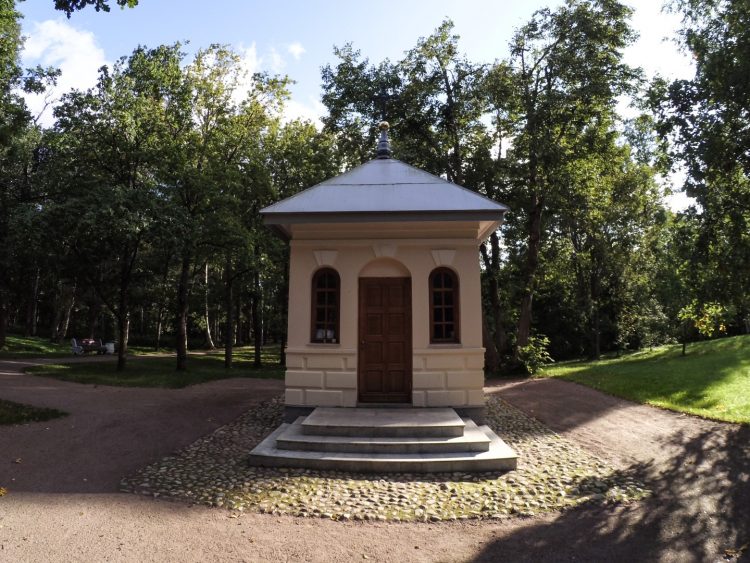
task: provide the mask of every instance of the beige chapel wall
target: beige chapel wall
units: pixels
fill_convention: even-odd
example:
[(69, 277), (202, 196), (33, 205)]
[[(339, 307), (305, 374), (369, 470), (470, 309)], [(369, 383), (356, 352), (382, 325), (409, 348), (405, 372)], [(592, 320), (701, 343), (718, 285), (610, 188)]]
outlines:
[[(357, 402), (358, 282), (360, 277), (411, 277), (412, 295), (413, 401), (414, 406), (479, 406), (483, 404), (482, 390), (484, 353), (481, 336), (481, 293), (477, 246), (473, 239), (292, 240), (289, 291), (289, 326), (287, 355), (286, 404), (301, 406), (355, 406)], [(429, 297), (428, 276), (438, 266), (450, 267), (459, 275), (460, 344), (431, 345), (429, 341)], [(332, 267), (339, 273), (341, 281), (340, 322), (340, 342), (335, 344), (310, 343), (311, 309), (311, 282), (314, 272), (321, 267)]]

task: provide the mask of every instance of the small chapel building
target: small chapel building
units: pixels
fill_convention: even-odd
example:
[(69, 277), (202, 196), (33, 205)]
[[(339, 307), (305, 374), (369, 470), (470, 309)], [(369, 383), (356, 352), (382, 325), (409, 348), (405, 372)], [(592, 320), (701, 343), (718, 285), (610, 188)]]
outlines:
[[(323, 182), (262, 210), (263, 221), (290, 243), (290, 254), (287, 363), (285, 382), (285, 421), (303, 424), (298, 434), (331, 434), (330, 425), (321, 420), (317, 430), (311, 429), (316, 417), (326, 414), (338, 420), (369, 421), (379, 412), (385, 417), (420, 417), (424, 421), (450, 413), (451, 420), (483, 422), (484, 349), (482, 345), (482, 312), (478, 245), (500, 226), (508, 207), (391, 157), (387, 123), (383, 123), (376, 158), (346, 173)], [(404, 435), (406, 430), (390, 432), (369, 428), (371, 436)], [(366, 430), (339, 429), (346, 435), (365, 435)], [(515, 466), (515, 456), (505, 444), (504, 456)], [(419, 434), (437, 436), (438, 431), (415, 432)], [(498, 438), (484, 434), (484, 443)], [(404, 425), (389, 419), (384, 425)]]

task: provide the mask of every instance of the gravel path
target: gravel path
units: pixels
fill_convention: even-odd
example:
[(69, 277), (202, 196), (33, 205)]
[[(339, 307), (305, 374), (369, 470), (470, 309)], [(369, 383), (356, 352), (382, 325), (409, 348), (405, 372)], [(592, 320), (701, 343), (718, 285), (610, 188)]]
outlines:
[(655, 494), (632, 505), (591, 505), (531, 517), (432, 523), (348, 522), (231, 511), (117, 492), (121, 477), (183, 448), (233, 420), (252, 405), (267, 401), (279, 393), (281, 381), (234, 379), (179, 390), (133, 389), (86, 386), (19, 374), (24, 362), (0, 362), (0, 398), (66, 410), (70, 416), (48, 422), (16, 427), (0, 427), (0, 484), (10, 491), (0, 499), (0, 561), (349, 561), (366, 559), (380, 561), (587, 561), (618, 560), (710, 561), (748, 557), (741, 549), (749, 539), (750, 505), (750, 431), (747, 427), (709, 422), (628, 403), (573, 384), (555, 381), (504, 382), (487, 390), (532, 415), (567, 439), (614, 467), (638, 475)]

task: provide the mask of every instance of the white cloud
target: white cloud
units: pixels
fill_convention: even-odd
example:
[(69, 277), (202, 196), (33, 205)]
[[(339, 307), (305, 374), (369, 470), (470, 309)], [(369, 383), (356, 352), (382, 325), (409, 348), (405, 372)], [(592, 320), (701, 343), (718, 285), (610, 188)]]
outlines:
[(249, 47), (239, 46), (238, 51), (242, 59), (242, 64), (243, 69), (249, 75), (259, 71), (261, 64), (261, 60), (258, 58), (256, 44), (254, 41)]
[(625, 50), (625, 62), (634, 66), (641, 66), (649, 77), (657, 73), (667, 78), (692, 78), (695, 69), (693, 61), (688, 55), (680, 51), (675, 42), (677, 31), (681, 25), (679, 15), (662, 11), (662, 2), (657, 2), (653, 0), (632, 0), (628, 3), (635, 9), (632, 19), (631, 24), (639, 33), (639, 37), (636, 42)]
[(254, 73), (261, 71), (261, 61), (257, 54), (256, 42), (253, 42), (248, 48), (241, 45), (236, 48), (237, 53), (240, 55), (241, 59), (240, 65), (243, 76), (240, 77), (237, 89), (233, 93), (232, 98), (235, 103), (239, 103), (244, 100), (248, 91), (252, 89), (253, 85), (252, 78)]
[(306, 50), (300, 42), (294, 42), (288, 46), (288, 52), (293, 56), (295, 60), (299, 60)]
[(290, 99), (285, 105), (282, 118), (285, 123), (297, 119), (310, 121), (315, 125), (318, 130), (322, 130), (322, 125), (321, 116), (325, 114), (326, 110), (324, 105), (318, 100), (311, 96), (304, 103), (294, 99)]
[(279, 74), (281, 73), (285, 65), (285, 62), (283, 58), (274, 47), (271, 47), (268, 53), (267, 58), (263, 61), (267, 67), (272, 73)]
[(98, 69), (102, 66), (108, 64), (103, 49), (98, 46), (95, 35), (91, 32), (79, 29), (62, 20), (48, 20), (31, 24), (31, 31), (25, 33), (26, 39), (22, 56), (24, 66), (53, 66), (59, 68), (62, 73), (55, 88), (42, 95), (37, 94), (24, 96), (32, 115), (39, 116), (40, 125), (50, 126), (53, 122), (51, 106), (42, 112), (47, 101), (59, 99), (61, 95), (73, 89), (85, 90), (95, 85), (98, 75)]

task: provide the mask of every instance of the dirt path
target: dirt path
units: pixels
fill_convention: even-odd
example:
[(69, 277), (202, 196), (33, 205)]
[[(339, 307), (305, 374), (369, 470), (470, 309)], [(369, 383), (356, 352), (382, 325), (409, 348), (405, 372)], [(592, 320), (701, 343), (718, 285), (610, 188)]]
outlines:
[(559, 433), (624, 470), (635, 472), (654, 492), (653, 497), (635, 507), (610, 514), (608, 510), (580, 510), (561, 515), (550, 524), (520, 531), (491, 546), (500, 551), (510, 541), (533, 542), (535, 552), (541, 556), (556, 550), (559, 555), (568, 554), (586, 559), (585, 555), (609, 548), (617, 559), (638, 560), (711, 561), (737, 558), (734, 551), (745, 546), (738, 557), (750, 562), (750, 427), (714, 422), (633, 403), (609, 396), (581, 385), (552, 379), (509, 382), (490, 382), (487, 392), (497, 392), (506, 400), (537, 418)]
[(17, 427), (0, 427), (0, 484), (11, 492), (0, 500), (0, 561), (347, 561), (368, 559), (377, 561), (622, 560), (716, 561), (726, 549), (740, 547), (748, 538), (749, 475), (748, 428), (702, 421), (617, 400), (577, 385), (556, 381), (506, 382), (487, 388), (620, 467), (640, 473), (656, 491), (656, 498), (632, 507), (582, 509), (535, 519), (448, 524), (360, 524), (248, 514), (235, 518), (227, 511), (152, 500), (116, 492), (120, 477), (185, 445), (230, 420), (253, 404), (279, 393), (283, 383), (271, 380), (229, 379), (178, 390), (96, 387), (19, 374), (28, 361), (0, 362), (0, 398), (63, 409), (72, 415), (58, 420)]

